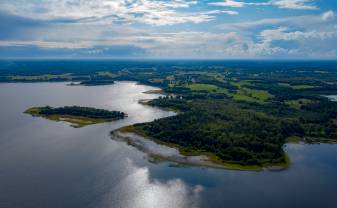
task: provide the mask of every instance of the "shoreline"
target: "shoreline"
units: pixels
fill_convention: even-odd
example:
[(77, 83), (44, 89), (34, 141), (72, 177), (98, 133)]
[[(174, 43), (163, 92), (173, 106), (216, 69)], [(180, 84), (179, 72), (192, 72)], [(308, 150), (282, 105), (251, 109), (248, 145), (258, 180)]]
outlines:
[(164, 92), (165, 91), (157, 87), (159, 89), (150, 90), (142, 92), (144, 94), (153, 94), (162, 95), (166, 95), (166, 93)]
[[(267, 163), (261, 166), (257, 165), (243, 165), (235, 163), (230, 163), (222, 160), (212, 153), (194, 150), (194, 151), (187, 150), (187, 149), (176, 144), (163, 142), (153, 138), (148, 137), (141, 132), (134, 128), (134, 126), (126, 126), (111, 132), (111, 138), (123, 141), (148, 155), (151, 162), (151, 159), (172, 162), (182, 165), (221, 169), (235, 170), (242, 171), (255, 171), (255, 172), (268, 170), (271, 171), (279, 171), (286, 170), (290, 165), (290, 160), (286, 153), (286, 156), (285, 154), (286, 162), (284, 163), (273, 164)], [(176, 153), (172, 155), (167, 155), (159, 153), (154, 150), (149, 148), (149, 146), (156, 148), (166, 148), (167, 150), (176, 151)], [(152, 145), (147, 146), (146, 142)], [(155, 144), (158, 147), (154, 147)]]

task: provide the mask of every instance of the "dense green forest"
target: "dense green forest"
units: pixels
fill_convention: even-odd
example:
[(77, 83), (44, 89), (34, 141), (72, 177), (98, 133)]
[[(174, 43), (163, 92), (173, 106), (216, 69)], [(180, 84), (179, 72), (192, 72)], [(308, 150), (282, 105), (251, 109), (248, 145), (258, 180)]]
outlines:
[(82, 81), (81, 80), (80, 85), (91, 86), (103, 85), (107, 85), (114, 84), (114, 81), (112, 80), (90, 80), (86, 81)]
[(196, 100), (192, 102), (176, 105), (180, 109), (185, 111), (177, 116), (158, 120), (148, 123), (135, 125), (135, 127), (151, 137), (165, 142), (177, 144), (188, 148), (191, 152), (196, 151), (202, 151), (214, 153), (220, 158), (227, 162), (233, 162), (243, 164), (261, 164), (280, 163), (285, 162), (284, 154), (282, 148), (286, 138), (291, 135), (303, 136), (303, 129), (295, 120), (283, 121), (270, 117), (263, 113), (259, 113), (248, 109), (242, 109), (230, 102), (221, 100)]
[(87, 107), (73, 106), (67, 106), (63, 107), (55, 108), (48, 106), (44, 107), (42, 107), (36, 108), (39, 115), (47, 116), (56, 115), (61, 115), (76, 116), (89, 118), (96, 119), (121, 119), (125, 117), (127, 115), (123, 112), (117, 111), (112, 111)]

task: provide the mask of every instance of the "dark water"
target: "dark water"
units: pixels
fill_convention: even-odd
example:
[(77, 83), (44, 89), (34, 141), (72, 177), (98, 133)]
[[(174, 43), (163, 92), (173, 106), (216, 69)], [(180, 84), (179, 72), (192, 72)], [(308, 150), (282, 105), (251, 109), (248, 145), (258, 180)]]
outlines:
[[(287, 145), (287, 150), (292, 160), (292, 164), (289, 170), (280, 172), (249, 172), (209, 169), (194, 167), (182, 168), (173, 166), (168, 163), (155, 164), (148, 162), (145, 154), (122, 142), (110, 140), (109, 130), (129, 124), (148, 121), (173, 114), (136, 103), (140, 99), (150, 99), (158, 96), (141, 93), (154, 88), (127, 82), (123, 82), (112, 86), (85, 87), (81, 86), (67, 86), (63, 83), (9, 84), (0, 84), (0, 208), (7, 207), (52, 207), (124, 207), (136, 208), (140, 207), (153, 208), (170, 207), (174, 208), (187, 207), (307, 207), (337, 207), (337, 145)], [(34, 118), (22, 113), (27, 107), (48, 105), (55, 106), (71, 105), (75, 104), (124, 111), (130, 115), (127, 119), (117, 122), (90, 126), (79, 129), (74, 129), (65, 123), (49, 121), (41, 118)]]

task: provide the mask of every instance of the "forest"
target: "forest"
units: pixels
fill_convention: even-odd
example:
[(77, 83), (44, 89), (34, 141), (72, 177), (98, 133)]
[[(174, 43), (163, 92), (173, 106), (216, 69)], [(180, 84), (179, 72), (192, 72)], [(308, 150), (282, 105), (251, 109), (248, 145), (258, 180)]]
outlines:
[(38, 110), (39, 110), (37, 114), (46, 116), (55, 115), (61, 115), (76, 116), (89, 118), (96, 119), (121, 119), (125, 117), (127, 115), (123, 112), (117, 111), (112, 111), (87, 107), (73, 106), (67, 106), (63, 107), (55, 108), (48, 106), (44, 107), (39, 107)]

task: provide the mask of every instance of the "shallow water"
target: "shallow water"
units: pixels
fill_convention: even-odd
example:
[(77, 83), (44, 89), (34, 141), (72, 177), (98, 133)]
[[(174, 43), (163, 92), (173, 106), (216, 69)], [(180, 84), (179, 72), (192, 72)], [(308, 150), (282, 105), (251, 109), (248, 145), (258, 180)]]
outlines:
[[(111, 140), (109, 134), (112, 129), (134, 123), (150, 121), (157, 118), (173, 115), (173, 113), (138, 104), (138, 99), (152, 99), (159, 95), (141, 93), (155, 88), (136, 84), (132, 82), (119, 82), (115, 85), (90, 87), (80, 86), (68, 86), (64, 83), (0, 84), (0, 207), (105, 207), (147, 207), (262, 207), (337, 207), (337, 145), (287, 145), (286, 149), (292, 160), (289, 170), (278, 172), (269, 171), (259, 172), (251, 172), (211, 169), (196, 167), (177, 167), (167, 162), (156, 164), (148, 162), (145, 154), (123, 142)], [(78, 105), (124, 111), (130, 116), (126, 119), (110, 123), (99, 124), (77, 129), (70, 127), (68, 123), (50, 121), (42, 118), (34, 118), (21, 112), (32, 106), (45, 106)]]
[(326, 97), (330, 100), (336, 102), (337, 102), (337, 95), (326, 95), (328, 96), (324, 96)]

